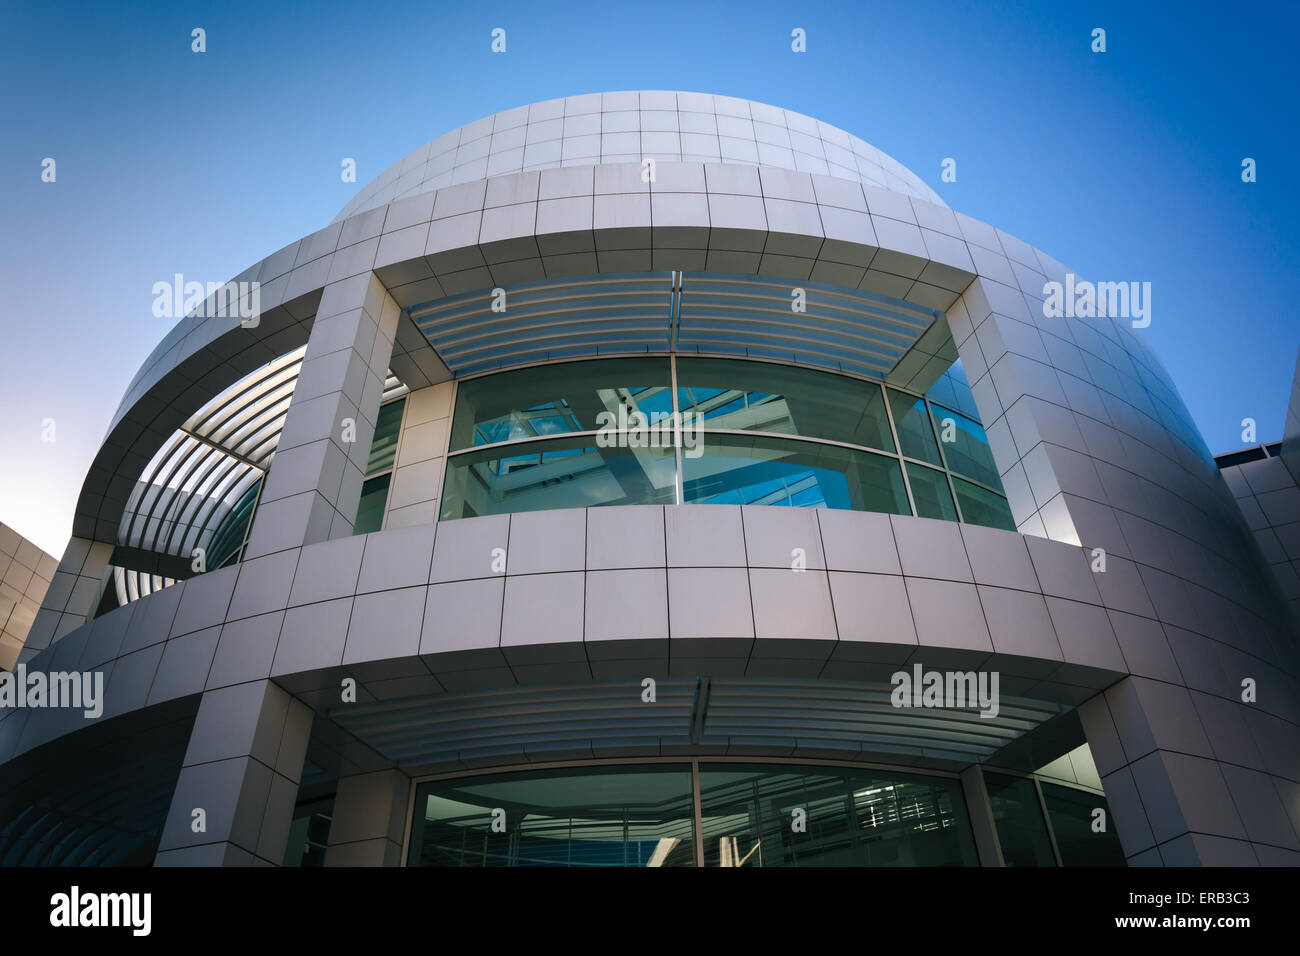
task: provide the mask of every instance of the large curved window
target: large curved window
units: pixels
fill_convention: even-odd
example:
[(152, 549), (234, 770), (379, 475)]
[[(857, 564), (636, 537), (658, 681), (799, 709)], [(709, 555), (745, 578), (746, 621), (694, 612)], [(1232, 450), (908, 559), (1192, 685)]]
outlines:
[(796, 367), (734, 360), (679, 358), (677, 362), (677, 395), (681, 413), (699, 415), (705, 428), (755, 431), (812, 437), (893, 452), (894, 445), (880, 387), (874, 383)]
[(445, 519), (541, 510), (620, 504), (671, 504), (676, 502), (675, 466), (673, 447), (620, 448), (616, 446), (602, 447), (588, 437), (568, 437), (542, 442), (508, 443), (453, 457), (446, 473), (441, 516)]
[(1040, 775), (1018, 776), (985, 770), (984, 780), (1004, 860), (1006, 866), (1125, 866), (1125, 857), (1118, 837), (1112, 829), (1096, 829), (1099, 809), (1103, 819), (1110, 819), (1110, 807), (1103, 793), (1095, 788), (1054, 783)]
[(649, 415), (672, 413), (671, 374), (668, 358), (633, 359), (586, 361), (528, 368), (465, 381), (458, 386), (450, 446), (453, 451), (475, 446), (574, 433), (595, 432), (601, 425), (601, 413), (618, 413), (621, 404)]
[(878, 770), (807, 766), (705, 764), (700, 767), (700, 795), (705, 866), (972, 866), (978, 863), (959, 783), (947, 778), (902, 775)]
[(777, 763), (699, 762), (584, 766), (490, 774), (426, 782), (417, 788), (408, 859), (409, 866), (630, 866), (654, 868), (668, 866), (752, 867), (795, 866), (975, 866), (978, 862), (960, 784), (953, 778), (874, 769)]
[(687, 503), (761, 504), (873, 511), (901, 514), (909, 514), (906, 490), (897, 458), (828, 444), (751, 435), (728, 435), (707, 436), (700, 457), (683, 457), (683, 501)]
[(659, 765), (560, 769), (473, 777), (422, 784), (417, 793), (408, 865), (467, 867), (504, 866), (555, 866), (568, 867), (627, 866), (650, 867), (694, 865), (693, 806), (690, 765)]
[(983, 428), (972, 416), (973, 400), (956, 364), (935, 387), (947, 405), (893, 387), (845, 375), (770, 362), (679, 355), (596, 359), (510, 370), (463, 381), (458, 385), (441, 509), (441, 519), (537, 510), (619, 504), (756, 504), (872, 511), (957, 520), (1015, 530)]

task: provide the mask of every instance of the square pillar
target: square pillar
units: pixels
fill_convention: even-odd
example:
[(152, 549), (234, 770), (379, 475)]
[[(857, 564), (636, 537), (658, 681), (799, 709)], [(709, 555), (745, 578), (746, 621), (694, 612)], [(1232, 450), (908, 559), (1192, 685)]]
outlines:
[(392, 484), (387, 502), (384, 525), (385, 530), (437, 522), (451, 422), (453, 385), (450, 381), (412, 391), (408, 396), (394, 464)]
[(410, 778), (398, 769), (341, 777), (335, 801), (333, 816), (325, 859), (325, 866), (402, 866), (401, 853), (411, 786)]
[(324, 540), (348, 536), (352, 532), (401, 310), (373, 273), (366, 273), (325, 286), (280, 440), (260, 498), (245, 560)]
[(977, 764), (968, 767), (961, 773), (960, 780), (974, 836), (980, 865), (988, 867), (1003, 867), (1005, 864), (981, 766)]
[(314, 714), (312, 710), (270, 681), (260, 680), (210, 691), (202, 697), (155, 860), (157, 866), (216, 866), (279, 865), (283, 862)]
[[(1079, 706), (1079, 716), (1100, 773), (1116, 831), (1130, 866), (1253, 866), (1296, 857), (1300, 842), (1271, 774), (1236, 763), (1270, 764), (1256, 747), (1254, 722), (1245, 705), (1196, 693), (1182, 687), (1131, 676)], [(1216, 759), (1216, 748), (1235, 762)]]

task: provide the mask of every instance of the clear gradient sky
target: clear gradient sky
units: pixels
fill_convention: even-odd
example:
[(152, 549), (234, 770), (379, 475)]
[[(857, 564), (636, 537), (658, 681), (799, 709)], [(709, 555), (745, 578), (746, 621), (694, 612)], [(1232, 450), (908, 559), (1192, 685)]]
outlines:
[[(128, 382), (171, 323), (152, 316), (152, 285), (178, 273), (202, 281), (224, 281), (282, 246), (325, 225), (365, 182), (423, 142), (484, 115), (557, 96), (622, 89), (677, 89), (722, 93), (762, 101), (824, 119), (871, 142), (925, 178), (951, 207), (1026, 239), (1090, 279), (1152, 282), (1152, 325), (1146, 330), (1215, 453), (1241, 447), (1241, 419), (1256, 418), (1260, 442), (1280, 439), (1300, 334), (1293, 303), (1298, 245), (1295, 37), (1300, 27), (1298, 4), (1133, 3), (934, 3), (905, 0), (847, 3), (408, 3), (22, 3), (0, 0), (0, 130), (0, 519), (57, 556), (63, 552), (82, 479)], [(490, 30), (507, 29), (507, 54), (490, 53)], [(1107, 53), (1090, 52), (1092, 28), (1107, 29)], [(1240, 181), (1242, 158), (1258, 161), (1258, 183)], [(191, 53), (190, 30), (207, 30), (207, 53)], [(957, 159), (957, 183), (939, 181), (944, 157)], [(357, 184), (342, 183), (342, 158), (357, 159)], [(56, 158), (57, 182), (41, 183), (42, 158)], [(807, 30), (807, 53), (791, 53), (790, 32)], [(42, 442), (42, 420), (55, 420), (55, 442)]]

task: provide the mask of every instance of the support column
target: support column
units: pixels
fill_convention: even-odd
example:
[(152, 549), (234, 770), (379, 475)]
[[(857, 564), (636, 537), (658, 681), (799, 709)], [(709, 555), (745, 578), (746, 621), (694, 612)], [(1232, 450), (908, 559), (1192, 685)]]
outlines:
[(326, 867), (345, 866), (402, 866), (401, 854), (411, 783), (410, 778), (397, 769), (340, 778), (325, 859)]
[(980, 865), (987, 867), (1001, 867), (1005, 866), (995, 822), (992, 812), (981, 766), (976, 764), (965, 769), (959, 776), (975, 840)]
[(308, 544), (351, 535), (401, 310), (373, 273), (366, 273), (325, 286), (312, 328), (302, 366), (275, 455), (255, 517), (245, 560)]
[(202, 698), (155, 860), (157, 866), (211, 866), (280, 865), (283, 861), (314, 715), (312, 710), (270, 681), (262, 680), (209, 691)]
[[(1296, 847), (1295, 831), (1267, 774), (1218, 761), (1187, 689), (1131, 676), (1079, 706), (1079, 716), (1098, 769), (1124, 855), (1131, 866), (1255, 866), (1261, 863), (1251, 839), (1268, 840), (1261, 852), (1281, 858)], [(1247, 750), (1253, 750), (1246, 718), (1236, 715), (1234, 735), (1216, 734), (1221, 743), (1232, 741), (1237, 759), (1251, 759)], [(1233, 711), (1245, 706), (1202, 696), (1201, 705)], [(1206, 716), (1213, 727), (1218, 713), (1207, 709)], [(1254, 812), (1243, 817), (1242, 807)]]
[(445, 382), (410, 392), (408, 397), (394, 464), (392, 484), (388, 498), (384, 526), (385, 530), (437, 522), (451, 421), (453, 383)]
[(24, 663), (71, 631), (84, 624), (95, 610), (94, 606), (114, 545), (79, 537), (71, 537), (18, 657), (18, 663)]

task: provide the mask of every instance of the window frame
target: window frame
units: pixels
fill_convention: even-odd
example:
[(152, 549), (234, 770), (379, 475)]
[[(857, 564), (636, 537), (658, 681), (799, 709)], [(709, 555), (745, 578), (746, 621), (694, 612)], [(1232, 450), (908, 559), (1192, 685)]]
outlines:
[[(909, 464), (941, 471), (945, 477), (958, 523), (974, 524), (965, 517), (941, 436), (935, 433), (935, 422), (947, 415), (957, 415), (975, 422), (988, 434), (982, 421), (930, 399), (927, 395), (864, 376), (792, 362), (746, 356), (689, 354), (668, 351), (574, 359), (566, 358), (503, 369), (485, 370), (456, 380), (450, 402), (449, 435), (455, 433), (458, 391), (464, 383), (510, 372), (594, 361), (612, 362), (661, 358), (667, 361), (669, 373), (668, 389), (671, 397), (673, 442), (676, 462), (676, 493), (674, 505), (693, 503), (685, 500), (682, 459), (680, 389), (678, 378), (678, 361), (698, 358), (728, 362), (748, 362), (757, 365), (789, 367), (840, 377), (880, 389), (883, 407), (894, 447), (893, 451), (816, 436), (756, 430), (702, 427), (702, 434), (757, 436), (838, 446), (854, 451), (893, 458), (899, 463), (911, 516), (919, 515), (909, 473)], [(939, 463), (904, 455), (890, 391), (919, 400), (924, 404), (925, 420), (938, 449)], [(533, 445), (561, 439), (595, 438), (599, 434), (627, 435), (630, 429), (570, 431), (546, 436), (529, 436), (447, 450), (444, 468), (451, 468), (456, 457), (497, 448), (505, 453), (511, 445)], [(962, 480), (1006, 501), (1007, 492), (961, 473)], [(442, 505), (440, 501), (438, 520), (459, 520), (442, 517)]]

